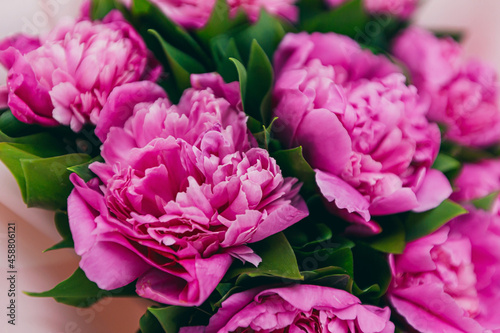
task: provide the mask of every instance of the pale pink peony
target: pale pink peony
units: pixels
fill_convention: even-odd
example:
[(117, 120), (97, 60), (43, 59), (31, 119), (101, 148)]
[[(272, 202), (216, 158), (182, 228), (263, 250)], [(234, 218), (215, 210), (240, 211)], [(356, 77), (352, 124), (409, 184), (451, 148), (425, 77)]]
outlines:
[[(364, 0), (364, 5), (367, 11), (373, 14), (387, 14), (391, 15), (396, 16), (402, 19), (406, 19), (410, 17), (415, 11), (417, 7), (419, 0)], [(335, 7), (343, 4), (352, 0), (325, 0), (330, 6)]]
[(0, 52), (0, 62), (9, 69), (7, 82), (8, 96), (8, 104), (15, 116), (23, 122), (50, 125), (62, 124), (71, 126), (74, 131), (79, 131), (85, 123), (97, 124), (101, 110), (112, 90), (116, 87), (126, 83), (145, 79), (156, 80), (160, 69), (156, 64), (152, 68), (148, 67), (148, 51), (140, 36), (123, 18), (119, 12), (113, 10), (101, 23), (82, 20), (75, 23), (65, 23), (58, 26), (43, 40), (38, 48), (31, 46), (29, 52), (19, 48), (18, 44), (12, 43), (10, 47)]
[[(199, 29), (205, 27), (213, 12), (217, 13), (220, 9), (216, 8), (217, 0), (151, 0), (167, 17), (184, 28), (191, 29)], [(296, 0), (227, 0), (231, 16), (234, 17), (241, 11), (247, 15), (251, 22), (257, 21), (260, 16), (260, 11), (265, 10), (269, 13), (293, 22), (297, 21), (298, 17), (298, 8), (294, 6)], [(120, 0), (126, 5), (130, 7), (132, 1), (128, 0)]]
[(345, 291), (326, 287), (310, 285), (292, 285), (294, 286), (267, 289), (262, 287), (235, 294), (223, 302), (222, 306), (211, 319), (207, 327), (182, 327), (180, 333), (196, 333), (200, 332), (211, 333), (246, 332), (302, 332), (311, 333), (315, 332), (348, 333), (387, 333), (394, 332), (394, 324), (389, 321), (390, 310), (368, 305), (362, 305), (359, 299)]
[(352, 40), (343, 35), (317, 34), (286, 35), (275, 56), (277, 79), (274, 95), (276, 106), (274, 116), (278, 117), (276, 133), (287, 147), (303, 146), (306, 159), (316, 171), (316, 181), (325, 199), (334, 203), (333, 209), (349, 220), (356, 223), (361, 232), (367, 225), (373, 233), (379, 230), (377, 225), (370, 221), (372, 215), (386, 215), (410, 210), (424, 211), (435, 207), (451, 194), (451, 187), (444, 175), (436, 170), (430, 169), (437, 155), (440, 144), (440, 134), (437, 125), (428, 123), (425, 117), (426, 108), (421, 104), (415, 88), (406, 86), (405, 79), (385, 57), (373, 55), (369, 50), (363, 50)]
[(220, 78), (212, 74), (192, 77), (194, 88), (188, 89), (177, 106), (173, 106), (164, 98), (136, 105), (123, 127), (110, 127), (101, 151), (105, 162), (92, 164), (91, 169), (98, 177), (86, 184), (74, 174), (71, 178), (76, 187), (68, 199), (68, 211), (76, 252), (83, 257), (80, 265), (90, 279), (104, 289), (111, 289), (123, 286), (137, 279), (137, 291), (139, 295), (162, 303), (188, 306), (199, 305), (205, 301), (220, 281), (235, 258), (257, 265), (261, 260), (246, 244), (256, 242), (283, 230), (307, 216), (307, 207), (298, 194), (300, 187), (295, 179), (283, 177), (276, 163), (265, 150), (257, 148), (250, 149), (244, 115), (231, 99), (232, 91), (239, 88), (235, 84), (224, 86)]
[(411, 27), (403, 32), (396, 40), (393, 47), (394, 55), (398, 58), (408, 67), (413, 82), (430, 105), (428, 119), (444, 124), (446, 138), (463, 145), (478, 147), (488, 146), (500, 141), (500, 110), (498, 102), (500, 95), (497, 75), (493, 68), (476, 60), (467, 61), (463, 59), (461, 46), (450, 38), (439, 39), (429, 32), (417, 27)]
[(388, 292), (388, 296), (394, 308), (413, 327), (420, 332), (461, 332), (468, 333), (500, 330), (500, 319), (497, 314), (497, 306), (500, 301), (500, 242), (500, 216), (468, 206), (470, 213), (456, 219), (433, 234), (408, 244), (403, 254), (392, 257), (391, 262), (394, 275), (392, 285)]

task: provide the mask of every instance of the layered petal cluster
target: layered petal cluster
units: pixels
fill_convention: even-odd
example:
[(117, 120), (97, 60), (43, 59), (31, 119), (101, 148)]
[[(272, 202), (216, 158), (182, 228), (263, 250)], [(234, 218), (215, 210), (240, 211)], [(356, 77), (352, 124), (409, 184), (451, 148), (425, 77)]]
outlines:
[(395, 310), (406, 319), (409, 324), (420, 332), (477, 332), (496, 331), (500, 329), (500, 320), (497, 314), (496, 306), (500, 300), (498, 277), (500, 265), (500, 216), (471, 208), (470, 213), (453, 221), (433, 234), (408, 244), (403, 254), (392, 257), (393, 280), (388, 296)]
[[(217, 0), (151, 0), (168, 18), (185, 28), (190, 29), (198, 29), (204, 27), (213, 13), (217, 14), (221, 9), (217, 7)], [(283, 18), (293, 22), (297, 21), (298, 17), (298, 8), (294, 5), (297, 0), (226, 0), (229, 7), (231, 16), (236, 16), (238, 12), (242, 11), (247, 15), (251, 22), (257, 21), (260, 15), (260, 10), (265, 10), (269, 13)], [(131, 0), (120, 0), (124, 3), (129, 6), (131, 5)]]
[(408, 67), (413, 82), (421, 95), (430, 103), (428, 118), (442, 124), (446, 127), (446, 138), (463, 145), (478, 147), (485, 147), (500, 141), (500, 110), (498, 102), (500, 95), (497, 75), (494, 69), (486, 64), (475, 60), (463, 60), (461, 46), (450, 38), (439, 39), (429, 32), (417, 27), (411, 27), (403, 32), (396, 40), (393, 47), (393, 53), (398, 58)]
[[(402, 19), (407, 19), (413, 14), (417, 7), (419, 0), (364, 0), (364, 5), (367, 11), (373, 14), (386, 14), (398, 17)], [(329, 5), (333, 7), (338, 6), (342, 4), (352, 0), (325, 0)]]
[(140, 36), (123, 18), (119, 12), (113, 11), (100, 22), (81, 20), (75, 23), (64, 23), (59, 25), (46, 37), (37, 42), (20, 43), (18, 38), (4, 41), (0, 50), (0, 63), (9, 69), (7, 81), (8, 104), (15, 116), (21, 121), (49, 126), (59, 124), (70, 125), (74, 131), (79, 131), (85, 123), (97, 124), (104, 104), (115, 87), (128, 83), (145, 79), (155, 80), (159, 74), (160, 67), (150, 64), (149, 52)]
[[(113, 289), (137, 280), (138, 295), (163, 303), (190, 306), (202, 304), (214, 290), (235, 258), (257, 265), (261, 260), (246, 244), (256, 242), (283, 230), (307, 216), (307, 206), (298, 194), (300, 187), (296, 179), (283, 177), (274, 159), (263, 149), (249, 147), (244, 113), (231, 105), (242, 104), (231, 100), (231, 91), (238, 86), (220, 86), (221, 79), (213, 74), (193, 76), (193, 88), (187, 90), (178, 105), (173, 105), (163, 96), (152, 102), (139, 103), (132, 109), (132, 115), (123, 125), (111, 126), (103, 146), (104, 163), (94, 163), (89, 167), (98, 177), (86, 183), (74, 174), (71, 178), (75, 188), (68, 200), (68, 212), (76, 251), (82, 258), (80, 265), (90, 279), (104, 289)], [(130, 95), (125, 93), (118, 101)]]
[(394, 332), (394, 325), (389, 321), (390, 310), (368, 305), (362, 305), (359, 299), (345, 291), (331, 288), (311, 285), (293, 285), (295, 286), (268, 289), (258, 288), (235, 294), (223, 302), (222, 306), (211, 319), (208, 327), (182, 327), (180, 333), (187, 333), (203, 332), (210, 333), (224, 333), (245, 331), (266, 332), (301, 332), (358, 333)]
[(437, 155), (440, 144), (440, 133), (437, 125), (428, 123), (425, 115), (427, 110), (421, 103), (415, 87), (405, 85), (405, 79), (387, 59), (362, 49), (352, 40), (344, 36), (317, 33), (313, 34), (286, 35), (276, 54), (275, 63), (277, 79), (274, 95), (276, 106), (274, 116), (278, 117), (277, 134), (288, 147), (303, 146), (305, 158), (316, 171), (316, 181), (325, 199), (334, 203), (331, 208), (351, 221), (359, 224), (353, 228), (369, 226), (371, 232), (378, 232), (377, 224), (370, 222), (371, 215), (386, 215), (410, 210), (424, 211), (435, 207), (451, 194), (451, 186), (442, 173), (430, 169)]

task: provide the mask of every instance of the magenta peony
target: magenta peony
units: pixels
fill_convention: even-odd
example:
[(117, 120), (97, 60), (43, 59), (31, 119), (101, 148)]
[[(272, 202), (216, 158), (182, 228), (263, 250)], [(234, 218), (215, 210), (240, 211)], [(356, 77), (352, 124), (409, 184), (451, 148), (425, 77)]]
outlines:
[(97, 124), (102, 108), (113, 89), (126, 83), (146, 79), (155, 80), (159, 73), (159, 66), (148, 67), (148, 50), (137, 32), (124, 20), (119, 12), (113, 10), (101, 23), (84, 20), (74, 23), (58, 25), (47, 37), (42, 39), (39, 47), (35, 48), (33, 43), (29, 45), (29, 50), (25, 49), (26, 44), (12, 43), (0, 53), (0, 62), (9, 69), (7, 82), (8, 104), (15, 116), (23, 122), (50, 125), (62, 124), (71, 126), (74, 131), (79, 131), (85, 123)]
[(450, 225), (442, 228), (433, 234), (408, 244), (403, 254), (394, 256), (392, 262), (394, 278), (388, 296), (395, 310), (406, 319), (409, 324), (420, 332), (465, 332), (469, 333), (500, 329), (500, 319), (496, 313), (496, 306), (500, 300), (500, 290), (498, 281), (500, 265), (500, 216), (471, 208), (470, 213), (454, 220)]
[(372, 333), (381, 332), (387, 333), (394, 332), (394, 326), (389, 320), (390, 312), (388, 308), (383, 309), (373, 306), (360, 304), (359, 299), (345, 291), (325, 287), (310, 285), (293, 285), (295, 286), (268, 289), (262, 288), (257, 288), (233, 295), (223, 302), (222, 306), (211, 319), (207, 327), (182, 327), (180, 333), (192, 333), (203, 332), (207, 333), (244, 332), (248, 331), (263, 332), (305, 332), (309, 333), (318, 332)]
[[(216, 8), (217, 0), (151, 0), (168, 18), (185, 28), (190, 29), (199, 29), (204, 27), (207, 23), (213, 12), (221, 9)], [(269, 13), (293, 22), (297, 21), (298, 17), (298, 8), (294, 6), (296, 0), (227, 0), (227, 4), (229, 5), (230, 13), (232, 17), (236, 16), (238, 12), (242, 11), (247, 15), (251, 22), (257, 21), (260, 15), (260, 10), (265, 10)], [(131, 0), (121, 0), (127, 6), (131, 6)]]
[[(242, 103), (233, 99), (238, 88), (236, 84), (224, 85), (219, 76), (208, 74), (192, 77), (193, 88), (186, 90), (178, 106), (171, 105), (166, 98), (138, 104), (122, 128), (111, 126), (103, 146), (104, 163), (93, 163), (90, 168), (98, 177), (86, 184), (75, 174), (71, 178), (76, 187), (68, 199), (68, 212), (76, 251), (82, 258), (80, 265), (90, 279), (104, 289), (111, 289), (123, 286), (137, 279), (137, 291), (139, 295), (162, 303), (188, 306), (199, 305), (205, 301), (221, 280), (234, 258), (257, 265), (261, 260), (246, 244), (256, 242), (283, 230), (308, 215), (307, 206), (298, 194), (300, 187), (295, 179), (283, 177), (276, 163), (265, 150), (249, 147), (244, 114), (235, 106)], [(126, 93), (123, 97), (116, 96), (115, 103), (126, 97)]]
[[(396, 16), (402, 19), (407, 19), (413, 14), (416, 9), (419, 0), (364, 0), (364, 5), (367, 11), (373, 14), (387, 14), (391, 15)], [(325, 0), (329, 5), (333, 7), (337, 6), (352, 0)]]
[(332, 208), (349, 220), (358, 223), (354, 227), (372, 233), (378, 231), (378, 226), (370, 221), (371, 215), (386, 215), (410, 210), (424, 211), (435, 207), (451, 194), (451, 186), (442, 173), (430, 169), (437, 155), (440, 144), (440, 134), (437, 125), (428, 123), (425, 117), (426, 109), (420, 102), (415, 88), (406, 86), (405, 79), (385, 57), (373, 55), (369, 50), (363, 50), (352, 40), (344, 36), (317, 33), (312, 35), (302, 34), (290, 34), (285, 37), (275, 56), (277, 79), (274, 95), (276, 106), (274, 116), (278, 117), (276, 133), (287, 147), (303, 146), (306, 159), (316, 171), (316, 181), (326, 201), (335, 202)]
[(443, 124), (446, 128), (446, 138), (463, 145), (478, 147), (488, 146), (500, 141), (500, 117), (498, 79), (494, 69), (485, 64), (478, 61), (463, 61), (461, 46), (450, 38), (440, 39), (420, 28), (413, 27), (404, 31), (396, 40), (393, 47), (394, 54), (408, 67), (413, 81), (422, 96), (429, 101), (430, 107), (428, 118), (432, 120)]

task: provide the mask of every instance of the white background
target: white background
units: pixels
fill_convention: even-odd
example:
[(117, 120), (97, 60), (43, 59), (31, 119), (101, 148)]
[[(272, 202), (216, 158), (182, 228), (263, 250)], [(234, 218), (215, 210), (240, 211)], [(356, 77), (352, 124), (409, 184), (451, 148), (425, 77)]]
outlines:
[[(35, 209), (27, 209), (22, 202), (17, 185), (7, 169), (0, 162), (0, 332), (14, 333), (132, 333), (136, 331), (140, 317), (146, 309), (147, 301), (124, 299), (106, 300), (86, 310), (80, 310), (59, 304), (51, 299), (32, 298), (18, 293), (22, 291), (43, 291), (49, 289), (72, 273), (78, 265), (78, 257), (70, 250), (63, 250), (42, 254), (42, 251), (60, 240), (53, 225), (51, 213)], [(461, 30), (467, 33), (464, 42), (467, 55), (482, 59), (491, 63), (500, 71), (500, 0), (427, 0), (417, 15), (417, 23), (427, 27), (452, 30)], [(0, 0), (0, 38), (18, 32), (23, 32), (33, 34), (46, 32), (62, 17), (66, 15), (77, 16), (80, 1), (70, 0)], [(17, 323), (15, 327), (6, 324), (7, 288), (6, 273), (7, 223), (16, 221), (18, 246)], [(4, 73), (0, 71), (0, 83)]]

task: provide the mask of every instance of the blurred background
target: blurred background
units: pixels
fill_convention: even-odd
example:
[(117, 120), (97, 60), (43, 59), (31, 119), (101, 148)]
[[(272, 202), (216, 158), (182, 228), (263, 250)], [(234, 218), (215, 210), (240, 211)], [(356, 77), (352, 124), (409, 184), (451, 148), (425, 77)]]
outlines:
[[(43, 254), (42, 251), (60, 240), (52, 221), (53, 216), (49, 212), (36, 209), (27, 209), (22, 201), (17, 184), (4, 165), (0, 163), (0, 250), (0, 310), (0, 332), (19, 333), (35, 332), (40, 333), (132, 333), (136, 331), (141, 316), (149, 303), (143, 300), (121, 299), (106, 299), (87, 309), (78, 309), (59, 304), (51, 299), (31, 298), (19, 292), (23, 291), (46, 291), (73, 273), (78, 265), (78, 257), (70, 250), (60, 250)], [(460, 31), (464, 33), (463, 43), (468, 56), (482, 59), (495, 66), (500, 74), (500, 0), (426, 0), (416, 16), (416, 24), (426, 27), (446, 31)], [(22, 32), (34, 35), (48, 31), (61, 19), (68, 16), (73, 17), (77, 16), (81, 0), (0, 0), (0, 39), (18, 32)], [(17, 289), (17, 311), (16, 326), (7, 325), (5, 313), (7, 304), (6, 255), (7, 227), (8, 222), (15, 222), (17, 227), (17, 268), (18, 272)], [(5, 79), (5, 71), (0, 68), (0, 85)]]

